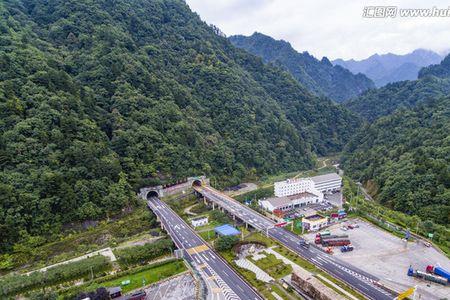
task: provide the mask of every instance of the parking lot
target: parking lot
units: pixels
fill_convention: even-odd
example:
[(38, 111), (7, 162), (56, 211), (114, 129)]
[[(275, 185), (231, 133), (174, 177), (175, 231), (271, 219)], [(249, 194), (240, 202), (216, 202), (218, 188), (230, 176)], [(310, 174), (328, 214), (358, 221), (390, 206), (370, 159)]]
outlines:
[[(360, 220), (353, 220), (340, 224), (336, 224), (328, 228), (332, 234), (348, 234), (350, 241), (354, 247), (354, 251), (342, 253), (339, 251), (339, 247), (335, 247), (333, 255), (380, 278), (381, 282), (397, 288), (401, 290), (417, 285), (418, 286), (417, 299), (430, 299), (444, 299), (449, 298), (450, 292), (450, 287), (445, 287), (441, 285), (407, 276), (407, 271), (410, 265), (415, 269), (425, 271), (425, 267), (430, 264), (434, 265), (438, 264), (445, 269), (450, 270), (450, 260), (437, 250), (432, 247), (427, 247), (421, 242), (410, 242), (406, 245), (405, 241), (367, 222)], [(342, 225), (356, 224), (360, 227), (345, 231), (341, 230)], [(315, 233), (306, 234), (307, 239), (314, 242)]]
[(324, 196), (324, 200), (333, 206), (340, 208), (342, 207), (342, 193), (340, 192), (334, 192), (336, 193), (327, 194)]
[(146, 300), (196, 300), (196, 288), (194, 279), (190, 273), (186, 273), (166, 281), (161, 282), (151, 286), (146, 290)]

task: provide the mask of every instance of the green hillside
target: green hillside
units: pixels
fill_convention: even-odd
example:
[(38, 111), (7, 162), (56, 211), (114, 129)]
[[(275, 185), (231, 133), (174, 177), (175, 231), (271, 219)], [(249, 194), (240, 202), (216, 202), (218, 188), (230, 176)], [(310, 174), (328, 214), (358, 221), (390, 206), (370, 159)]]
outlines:
[(369, 184), (376, 193), (376, 199), (389, 207), (411, 214), (417, 214), (425, 220), (429, 219), (448, 226), (450, 221), (450, 97), (425, 101), (413, 109), (402, 109), (389, 116), (383, 117), (360, 131), (347, 146), (343, 156), (342, 164), (347, 173), (356, 179)]
[(344, 103), (347, 108), (360, 115), (371, 122), (379, 118), (394, 113), (397, 109), (406, 108), (411, 108), (421, 103), (450, 94), (450, 74), (449, 70), (450, 56), (448, 56), (439, 64), (423, 68), (419, 73), (419, 80), (403, 81), (392, 83), (380, 88), (367, 91), (360, 96), (349, 100)]
[(369, 89), (375, 87), (374, 83), (364, 75), (360, 73), (355, 75), (348, 70), (340, 66), (333, 66), (329, 60), (325, 57), (320, 61), (307, 52), (300, 53), (295, 50), (289, 43), (282, 40), (276, 40), (263, 34), (256, 32), (250, 36), (235, 35), (229, 38), (234, 45), (250, 52), (263, 58), (265, 62), (272, 63), (290, 72), (294, 78), (311, 91), (317, 95), (326, 96), (338, 102), (340, 102), (356, 96)]
[(418, 80), (410, 81), (404, 81), (392, 83), (378, 89), (369, 90), (358, 97), (345, 102), (344, 106), (368, 120), (370, 123), (381, 117), (394, 113), (397, 109), (406, 108), (410, 108), (434, 98), (438, 98), (449, 94), (450, 90), (450, 79), (443, 79), (432, 76), (428, 76)]
[(12, 245), (29, 234), (50, 236), (61, 231), (61, 224), (103, 218), (135, 203), (134, 191), (142, 185), (168, 182), (196, 174), (213, 175), (226, 182), (235, 182), (243, 177), (312, 167), (314, 155), (340, 151), (360, 121), (353, 114), (327, 100), (315, 97), (282, 70), (264, 65), (261, 59), (236, 48), (214, 28), (207, 25), (180, 0), (155, 1), (145, 0), (96, 1), (92, 0), (8, 0), (0, 2), (0, 200), (0, 251), (10, 250)]

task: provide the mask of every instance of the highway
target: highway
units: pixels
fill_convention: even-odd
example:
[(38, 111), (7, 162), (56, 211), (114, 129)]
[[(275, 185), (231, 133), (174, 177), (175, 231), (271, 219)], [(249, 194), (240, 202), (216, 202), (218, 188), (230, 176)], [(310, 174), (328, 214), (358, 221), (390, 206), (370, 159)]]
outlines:
[(378, 278), (330, 255), (325, 253), (314, 246), (308, 248), (301, 246), (302, 238), (284, 228), (276, 227), (274, 222), (250, 208), (214, 189), (208, 186), (193, 187), (206, 198), (207, 198), (250, 225), (254, 228), (261, 231), (302, 257), (328, 273), (341, 280), (370, 299), (383, 300), (393, 299), (397, 296), (377, 286)]
[(204, 277), (207, 284), (213, 280), (215, 286), (209, 289), (214, 293), (219, 293), (223, 295), (222, 299), (232, 300), (236, 299), (249, 300), (258, 300), (262, 299), (230, 266), (207, 245), (205, 241), (200, 238), (195, 231), (164, 202), (155, 197), (148, 199), (147, 204), (150, 209), (158, 216), (164, 228), (171, 237), (178, 249), (182, 249), (184, 253), (184, 258), (190, 262), (199, 272)]

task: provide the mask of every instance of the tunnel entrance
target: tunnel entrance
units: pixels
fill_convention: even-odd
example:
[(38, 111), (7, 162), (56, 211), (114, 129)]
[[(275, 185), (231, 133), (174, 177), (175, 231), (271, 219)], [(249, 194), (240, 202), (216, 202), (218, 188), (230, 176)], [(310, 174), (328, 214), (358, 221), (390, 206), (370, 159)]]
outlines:
[(155, 198), (159, 197), (159, 195), (157, 191), (153, 190), (151, 191), (149, 191), (147, 195), (147, 199), (153, 198), (157, 197)]
[(201, 180), (196, 179), (196, 180), (193, 181), (192, 186), (194, 186), (198, 187), (202, 186), (202, 184)]

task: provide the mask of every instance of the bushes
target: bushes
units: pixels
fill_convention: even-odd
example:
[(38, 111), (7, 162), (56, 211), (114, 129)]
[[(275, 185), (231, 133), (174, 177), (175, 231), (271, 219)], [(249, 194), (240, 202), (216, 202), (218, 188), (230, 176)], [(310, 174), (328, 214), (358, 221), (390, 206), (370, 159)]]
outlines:
[(218, 238), (215, 243), (215, 248), (219, 251), (224, 251), (229, 250), (234, 247), (233, 246), (237, 244), (239, 240), (239, 238), (235, 236), (222, 236)]
[(124, 271), (109, 275), (99, 278), (97, 278), (88, 284), (77, 286), (72, 286), (68, 288), (58, 291), (59, 299), (71, 300), (82, 291), (91, 291), (95, 288), (101, 286), (105, 286), (109, 282), (119, 279), (126, 276), (131, 275), (149, 270), (158, 268), (166, 265), (173, 264), (178, 268), (183, 266), (183, 261), (175, 259), (171, 259), (158, 262), (152, 264), (148, 264), (130, 269)]
[(211, 210), (210, 216), (212, 221), (215, 221), (221, 224), (229, 223), (231, 221), (229, 217), (223, 212), (219, 210), (213, 210), (212, 212)]
[(171, 253), (173, 246), (173, 242), (169, 239), (163, 239), (153, 243), (117, 250), (113, 251), (118, 258), (120, 264), (127, 266), (139, 264), (142, 264), (150, 260), (152, 260), (163, 255)]
[(53, 267), (44, 272), (35, 271), (29, 275), (10, 275), (3, 277), (0, 281), (0, 295), (3, 296), (13, 295), (21, 293), (40, 287), (48, 286), (83, 277), (91, 273), (91, 271), (95, 274), (106, 270), (111, 267), (109, 259), (103, 256), (99, 255), (79, 261)]
[(40, 247), (41, 241), (37, 244), (36, 240), (40, 237), (26, 235), (21, 242), (16, 244), (15, 250), (13, 254), (0, 255), (0, 273), (4, 270), (14, 270), (26, 264), (28, 268), (33, 269), (46, 265), (64, 261), (107, 246), (113, 246), (129, 237), (149, 230), (155, 227), (156, 221), (156, 217), (144, 205), (125, 215), (120, 217), (116, 216), (117, 220), (112, 220), (109, 222), (101, 222), (96, 226), (80, 232), (74, 232), (60, 237), (46, 237), (45, 244)]

